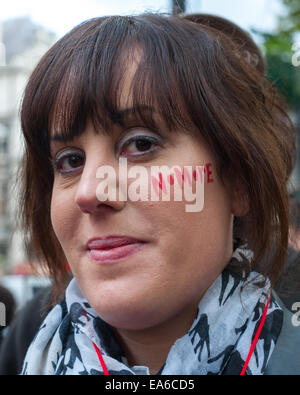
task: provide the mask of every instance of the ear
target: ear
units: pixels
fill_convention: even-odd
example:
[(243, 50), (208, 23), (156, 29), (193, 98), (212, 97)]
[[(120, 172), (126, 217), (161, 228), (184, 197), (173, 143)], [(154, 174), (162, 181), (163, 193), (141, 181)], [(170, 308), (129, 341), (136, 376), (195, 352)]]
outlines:
[(235, 182), (231, 187), (231, 207), (232, 213), (234, 216), (239, 217), (247, 215), (250, 209), (249, 196), (247, 192), (246, 187), (241, 184), (242, 183)]

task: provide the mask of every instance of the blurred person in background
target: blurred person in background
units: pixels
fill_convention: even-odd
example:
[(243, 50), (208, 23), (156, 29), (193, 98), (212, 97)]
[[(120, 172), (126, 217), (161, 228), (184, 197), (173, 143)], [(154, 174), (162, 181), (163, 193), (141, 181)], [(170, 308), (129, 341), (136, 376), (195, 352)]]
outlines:
[(25, 356), (28, 348), (44, 319), (51, 309), (51, 287), (47, 287), (42, 289), (23, 307), (15, 313), (14, 319), (9, 321), (5, 337), (0, 345), (0, 375), (16, 375), (20, 374)]
[(6, 288), (0, 285), (0, 300), (1, 306), (0, 315), (1, 313), (0, 322), (0, 349), (4, 338), (4, 332), (6, 332), (7, 328), (10, 324), (13, 319), (15, 313), (16, 307), (16, 303), (13, 294)]

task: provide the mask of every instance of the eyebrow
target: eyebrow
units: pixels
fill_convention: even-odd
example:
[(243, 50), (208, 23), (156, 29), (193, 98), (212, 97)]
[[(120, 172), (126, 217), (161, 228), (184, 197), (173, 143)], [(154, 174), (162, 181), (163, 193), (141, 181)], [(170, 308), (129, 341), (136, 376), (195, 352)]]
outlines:
[[(122, 124), (126, 118), (129, 118), (135, 114), (140, 114), (143, 112), (151, 113), (155, 113), (156, 112), (154, 108), (150, 106), (144, 105), (140, 105), (142, 106), (135, 107), (131, 107), (120, 110), (119, 109), (116, 113), (115, 111), (111, 120), (113, 124)], [(50, 142), (67, 142), (71, 140), (63, 134), (58, 132), (53, 134), (52, 134), (50, 138)]]

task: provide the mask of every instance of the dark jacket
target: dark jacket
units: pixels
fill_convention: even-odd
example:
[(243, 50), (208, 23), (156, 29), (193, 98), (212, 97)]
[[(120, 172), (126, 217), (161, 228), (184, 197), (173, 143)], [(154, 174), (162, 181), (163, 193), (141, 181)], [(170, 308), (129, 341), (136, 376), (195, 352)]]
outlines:
[(293, 313), (287, 309), (279, 298), (275, 295), (278, 302), (282, 308), (284, 313), (284, 318), (282, 328), (274, 350), (272, 354), (266, 370), (266, 375), (300, 375), (300, 314), (296, 312)]
[(0, 375), (17, 375), (21, 372), (25, 356), (28, 348), (39, 328), (42, 322), (50, 310), (51, 287), (40, 290), (20, 311), (19, 310), (16, 314), (14, 319), (8, 329), (8, 331), (3, 340), (0, 349)]

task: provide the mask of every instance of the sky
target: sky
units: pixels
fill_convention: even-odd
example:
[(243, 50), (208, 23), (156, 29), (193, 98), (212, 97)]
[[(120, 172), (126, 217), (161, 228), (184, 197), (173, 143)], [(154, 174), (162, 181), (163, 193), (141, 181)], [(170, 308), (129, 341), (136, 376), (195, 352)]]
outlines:
[[(65, 34), (76, 25), (89, 18), (106, 15), (139, 13), (148, 10), (148, 11), (171, 12), (171, 0), (59, 0), (44, 1), (38, 0), (0, 0), (0, 20), (6, 19), (18, 16), (30, 16), (32, 20), (39, 24), (56, 33), (58, 38)], [(274, 29), (276, 25), (276, 19), (281, 10), (280, 0), (186, 0), (187, 8), (187, 13), (196, 12), (213, 13), (227, 18), (238, 24), (245, 29), (249, 31), (253, 28), (265, 31), (269, 31)]]

